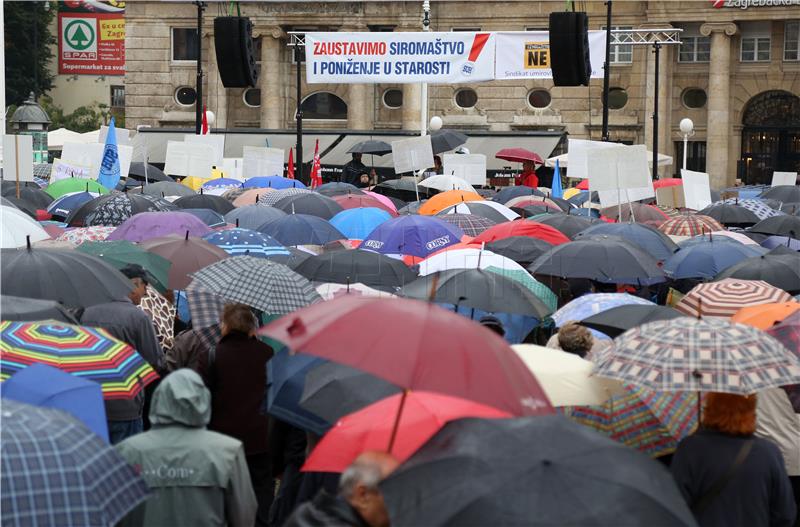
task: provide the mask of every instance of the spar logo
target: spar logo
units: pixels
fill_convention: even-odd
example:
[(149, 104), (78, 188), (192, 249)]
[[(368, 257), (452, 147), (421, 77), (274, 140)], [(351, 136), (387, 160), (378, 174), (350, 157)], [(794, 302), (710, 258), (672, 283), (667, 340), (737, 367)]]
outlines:
[(442, 247), (446, 246), (450, 241), (450, 235), (446, 235), (441, 237), (437, 238), (426, 243), (426, 248), (429, 250), (433, 250)]
[(73, 60), (97, 60), (97, 35), (96, 20), (93, 18), (83, 18), (65, 17), (62, 19), (63, 29), (61, 37), (62, 41), (62, 58)]

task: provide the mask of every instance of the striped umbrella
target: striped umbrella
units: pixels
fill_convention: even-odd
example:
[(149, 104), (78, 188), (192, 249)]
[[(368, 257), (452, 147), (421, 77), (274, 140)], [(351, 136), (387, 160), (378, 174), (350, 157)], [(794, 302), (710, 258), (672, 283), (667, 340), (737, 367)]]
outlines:
[(698, 215), (682, 215), (673, 217), (658, 226), (658, 230), (668, 235), (685, 236), (694, 236), (711, 232), (724, 230), (724, 226), (716, 220), (708, 216), (696, 214)]
[(474, 237), (496, 224), (496, 222), (486, 218), (472, 214), (455, 213), (453, 214), (449, 214), (441, 215), (440, 218), (445, 221), (461, 228), (466, 235)]
[(791, 296), (786, 292), (760, 280), (744, 280), (731, 278), (697, 285), (682, 298), (674, 308), (690, 317), (731, 317), (742, 307), (762, 304), (791, 301)]
[(157, 373), (131, 346), (113, 337), (103, 329), (76, 325), (5, 321), (0, 324), (2, 339), (0, 346), (0, 380), (5, 380), (17, 372), (34, 363), (48, 364), (71, 374), (101, 384), (104, 400), (131, 399), (140, 393), (145, 386), (158, 378)]

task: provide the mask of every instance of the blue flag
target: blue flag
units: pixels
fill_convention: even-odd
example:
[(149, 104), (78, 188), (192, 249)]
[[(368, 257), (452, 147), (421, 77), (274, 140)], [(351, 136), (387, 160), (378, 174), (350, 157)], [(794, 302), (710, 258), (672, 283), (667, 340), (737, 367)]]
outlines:
[(108, 130), (99, 174), (97, 181), (106, 188), (110, 190), (115, 188), (119, 182), (121, 174), (115, 128), (115, 119), (112, 117)]
[(563, 189), (561, 179), (559, 162), (560, 161), (556, 160), (555, 169), (554, 168), (553, 178), (551, 186), (551, 193), (553, 197), (562, 198), (563, 196)]

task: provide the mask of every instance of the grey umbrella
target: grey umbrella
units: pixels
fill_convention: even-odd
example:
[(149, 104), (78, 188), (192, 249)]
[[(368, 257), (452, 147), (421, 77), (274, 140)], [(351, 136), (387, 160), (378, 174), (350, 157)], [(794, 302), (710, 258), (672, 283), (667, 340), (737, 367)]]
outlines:
[(175, 181), (171, 177), (165, 174), (164, 172), (153, 165), (142, 162), (131, 162), (129, 171), (128, 178), (143, 181), (156, 182), (160, 181), (169, 182)]
[(446, 152), (454, 149), (466, 143), (468, 137), (463, 133), (451, 130), (440, 130), (431, 134), (431, 140), (433, 152), (435, 154)]
[(255, 230), (268, 221), (282, 217), (287, 214), (279, 209), (269, 206), (250, 205), (237, 208), (225, 214), (225, 221), (241, 228)]
[(782, 202), (800, 202), (800, 186), (794, 185), (780, 185), (768, 189), (759, 197), (776, 200)]
[(293, 195), (284, 197), (275, 203), (273, 207), (279, 209), (288, 214), (306, 214), (319, 217), (326, 220), (330, 220), (335, 215), (343, 210), (342, 206), (331, 198), (314, 192), (310, 192), (297, 195)]
[(350, 148), (346, 153), (357, 153), (375, 155), (381, 156), (392, 152), (392, 148), (390, 144), (383, 141), (370, 140), (357, 143)]
[(20, 321), (29, 321), (54, 320), (70, 324), (80, 324), (64, 306), (57, 302), (48, 300), (42, 300), (6, 295), (0, 295), (0, 310), (3, 320)]

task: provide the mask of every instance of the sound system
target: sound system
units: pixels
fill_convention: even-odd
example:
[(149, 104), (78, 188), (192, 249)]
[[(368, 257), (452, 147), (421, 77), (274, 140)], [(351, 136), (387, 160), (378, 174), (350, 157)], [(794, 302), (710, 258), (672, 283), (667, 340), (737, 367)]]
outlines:
[(258, 72), (256, 65), (255, 49), (252, 37), (252, 24), (247, 17), (219, 17), (214, 19), (214, 41), (218, 70), (223, 86), (227, 88), (236, 88), (255, 87), (258, 79)]
[(588, 15), (584, 12), (552, 12), (549, 17), (549, 36), (551, 69), (555, 86), (573, 86), (588, 85), (591, 74), (590, 52), (588, 40)]

